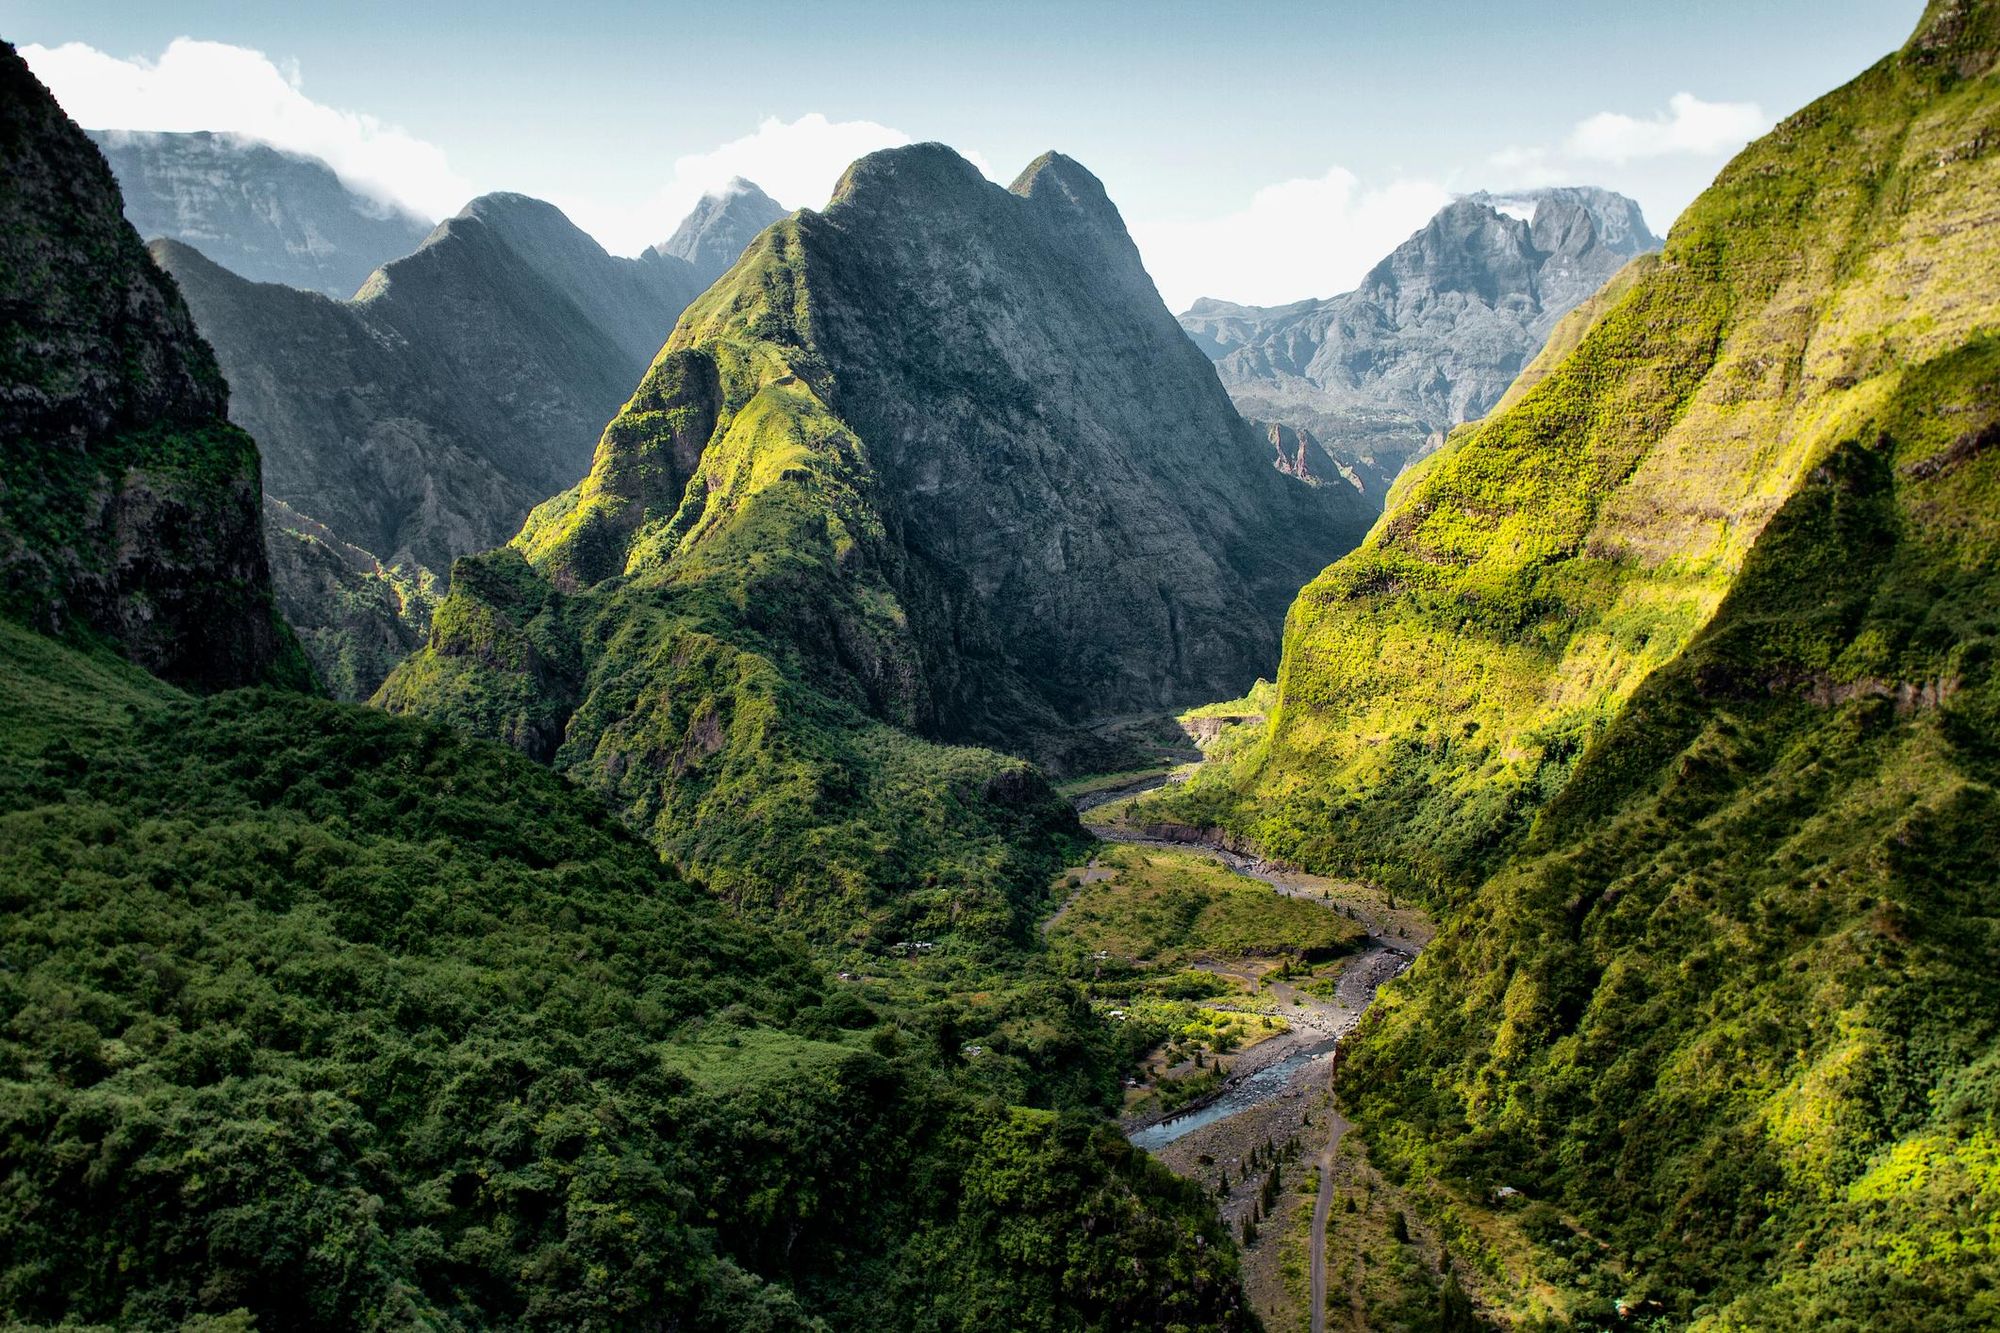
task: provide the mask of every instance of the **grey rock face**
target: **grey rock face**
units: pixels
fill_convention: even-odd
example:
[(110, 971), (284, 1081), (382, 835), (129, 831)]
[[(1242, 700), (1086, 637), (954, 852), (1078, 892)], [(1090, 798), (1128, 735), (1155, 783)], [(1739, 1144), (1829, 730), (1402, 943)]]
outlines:
[(254, 281), (281, 283), (338, 298), (350, 297), (376, 267), (412, 250), (432, 228), (427, 220), (349, 189), (324, 162), (233, 135), (102, 130), (89, 132), (116, 174), (127, 217), (143, 238), (168, 238), (192, 245), (229, 270)]
[(1659, 247), (1633, 201), (1602, 189), (1570, 187), (1505, 195), (1474, 195), (1455, 201), (1376, 266), (1351, 293), (1279, 307), (1251, 307), (1202, 299), (1179, 318), (1184, 330), (1216, 362), (1219, 374), (1244, 414), (1308, 430), (1354, 473), (1377, 506), (1397, 473), (1430, 450), (1453, 425), (1484, 415), (1564, 316), (1635, 255)]
[(1094, 176), (1063, 155), (1044, 155), (1003, 192), (940, 144), (875, 153), (852, 167), (824, 213), (799, 215), (817, 341), (838, 392), (832, 405), (865, 443), (881, 481), (883, 519), (909, 559), (901, 598), (912, 610), (943, 731), (1018, 746), (1023, 693), (1066, 721), (1228, 695), (1272, 668), (1283, 614), (1299, 586), (1358, 540), (1372, 515), (1349, 486), (1307, 488), (1271, 467), (1272, 446), (1234, 410), (1211, 369), (1162, 304), (1117, 211)]
[[(280, 596), (327, 679), (364, 698), (392, 664), (383, 630), (370, 628), (359, 643), (342, 639), (356, 608), (396, 607), (410, 634), (421, 630), (422, 599), (388, 595), (384, 586), (419, 587), (456, 557), (506, 542), (532, 506), (585, 474), (601, 427), (619, 409), (697, 288), (682, 260), (613, 258), (551, 205), (518, 195), (484, 196), (437, 228), (417, 251), (378, 270), (351, 302), (241, 278), (186, 245), (164, 240), (152, 246), (155, 261), (175, 277), (233, 388), (230, 417), (263, 442), (265, 492), (303, 522), (276, 526), (271, 537)], [(350, 548), (353, 558), (324, 558), (326, 551)], [(308, 538), (324, 550), (297, 549)]]
[(787, 215), (787, 211), (752, 182), (738, 177), (722, 191), (705, 195), (669, 239), (651, 249), (647, 254), (687, 262), (699, 288), (704, 290), (736, 262), (752, 239), (765, 228)]

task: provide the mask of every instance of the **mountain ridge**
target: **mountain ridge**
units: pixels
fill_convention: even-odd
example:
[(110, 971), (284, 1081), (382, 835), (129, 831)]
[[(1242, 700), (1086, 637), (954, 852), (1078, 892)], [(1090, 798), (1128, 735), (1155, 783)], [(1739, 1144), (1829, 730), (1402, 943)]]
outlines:
[[(834, 938), (1021, 938), (1075, 820), (1030, 767), (993, 751), (1094, 752), (1088, 715), (1127, 704), (1149, 706), (1256, 675), (1292, 581), (1352, 536), (1359, 510), (1279, 475), (1153, 290), (1101, 186), (1068, 159), (1045, 157), (1008, 193), (944, 146), (919, 145), (866, 156), (845, 173), (825, 213), (802, 212), (767, 229), (725, 279), (691, 306), (622, 414), (606, 428), (589, 478), (535, 510), (510, 548), (459, 563), (427, 648), (392, 674), (376, 701), (511, 741), (607, 794), (674, 860), (731, 899)], [(817, 846), (809, 868), (792, 845)]]
[(241, 136), (208, 132), (182, 133), (109, 129), (87, 132), (109, 162), (119, 182), (126, 215), (144, 239), (168, 238), (199, 248), (214, 261), (252, 281), (284, 283), (340, 299), (350, 298), (376, 268), (416, 247), (432, 229), (431, 223), (396, 205), (383, 203), (347, 187), (324, 161)]
[[(1257, 308), (1204, 297), (1179, 317), (1181, 325), (1211, 358), (1244, 415), (1307, 431), (1357, 477), (1364, 492), (1380, 504), (1399, 472), (1440, 443), (1453, 426), (1486, 414), (1559, 321), (1635, 255), (1658, 245), (1632, 200), (1594, 187), (1555, 187), (1505, 194), (1476, 193), (1455, 199), (1376, 265), (1346, 294)], [(1528, 203), (1535, 205), (1530, 218), (1501, 211)]]
[(1992, 1320), (1993, 1251), (1961, 1243), (1999, 1203), (1995, 1082), (1993, 755), (2000, 337), (1994, 302), (2000, 5), (1936, 0), (1911, 43), (1749, 145), (1679, 219), (1660, 256), (1640, 259), (1570, 320), (1503, 406), (1404, 475), (1370, 538), (1303, 591), (1289, 621), (1275, 708), (1221, 766), (1147, 814), (1229, 829), (1273, 855), (1382, 880), (1446, 909), (1445, 926), (1354, 1049), (1341, 1077), (1347, 1105), (1381, 1159), (1437, 1224), (1528, 1256), (1495, 1277), (1494, 1302), (1512, 1319), (1609, 1319), (1619, 1303), (1700, 1329), (1783, 1326), (1977, 1328)]

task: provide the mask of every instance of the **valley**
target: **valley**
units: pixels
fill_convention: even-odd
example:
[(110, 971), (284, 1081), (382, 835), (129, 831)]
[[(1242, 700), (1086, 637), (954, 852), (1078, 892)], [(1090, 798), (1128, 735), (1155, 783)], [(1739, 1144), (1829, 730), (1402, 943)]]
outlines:
[[(1042, 927), (1057, 949), (1072, 945), (1092, 961), (1092, 1002), (1126, 1026), (1168, 1021), (1169, 1041), (1142, 1056), (1139, 1076), (1128, 1080), (1125, 1137), (1183, 1177), (1214, 1190), (1222, 1218), (1246, 1246), (1246, 1281), (1252, 1303), (1270, 1328), (1302, 1327), (1320, 1333), (1326, 1325), (1328, 1231), (1335, 1195), (1334, 1168), (1348, 1124), (1332, 1102), (1341, 1040), (1360, 1026), (1380, 986), (1402, 973), (1434, 931), (1424, 911), (1367, 886), (1308, 874), (1202, 841), (1200, 830), (1134, 825), (1128, 814), (1137, 797), (1190, 777), (1195, 764), (1077, 794), (1071, 798), (1101, 849), (1064, 877), (1065, 899)], [(1197, 997), (1195, 1010), (1223, 1027), (1174, 1026), (1156, 996)], [(1355, 1298), (1368, 1311), (1392, 1298), (1379, 1292)], [(1309, 1206), (1292, 1199), (1300, 1182), (1311, 1186)], [(1200, 902), (1174, 901), (1174, 890), (1201, 895)], [(1106, 976), (1128, 966), (1138, 971), (1127, 981)], [(1280, 899), (1293, 911), (1273, 914), (1267, 900)], [(1177, 915), (1186, 935), (1171, 929)]]
[[(426, 215), (352, 164), (364, 149), (432, 161), (370, 116), (308, 117), (328, 157), (215, 129), (91, 126), (50, 84), (123, 63), (86, 48), (0, 45), (0, 1326), (30, 1330), (638, 1329), (692, 1333), (1759, 1333), (1765, 1329), (1970, 1333), (2000, 1326), (2000, 200), (2000, 0), (1926, 0), (1905, 41), (1787, 117), (1680, 95), (1736, 149), (1657, 237), (1627, 187), (1702, 127), (1599, 115), (1471, 193), (1364, 189), (1343, 170), (1260, 193), (1251, 213), (1314, 197), (1337, 236), (1377, 208), (1421, 208), (1343, 271), (1297, 249), (1205, 269), (1340, 291), (1278, 304), (1186, 297), (1188, 252), (1133, 167), (1040, 152), (1008, 180), (982, 155), (869, 122), (770, 119), (710, 154), (670, 152), (680, 127), (630, 116), (626, 197), (471, 187)], [(839, 150), (828, 193), (798, 163)], [(244, 58), (181, 39), (173, 60)]]

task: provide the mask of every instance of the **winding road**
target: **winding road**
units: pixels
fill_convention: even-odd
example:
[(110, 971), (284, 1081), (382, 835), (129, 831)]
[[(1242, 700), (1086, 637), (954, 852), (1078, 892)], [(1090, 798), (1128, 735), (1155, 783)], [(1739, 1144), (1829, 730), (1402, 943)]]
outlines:
[[(1296, 1026), (1316, 1031), (1321, 1037), (1296, 1041), (1284, 1056), (1230, 1082), (1232, 1086), (1209, 1103), (1131, 1132), (1127, 1137), (1138, 1147), (1154, 1150), (1180, 1136), (1302, 1089), (1323, 1067), (1327, 1072), (1328, 1139), (1319, 1157), (1319, 1182), (1310, 1231), (1311, 1332), (1325, 1332), (1327, 1287), (1326, 1238), (1333, 1202), (1332, 1168), (1341, 1140), (1351, 1124), (1333, 1108), (1331, 1090), (1338, 1063), (1338, 1041), (1358, 1024), (1380, 986), (1411, 964), (1423, 943), (1368, 915), (1358, 904), (1348, 904), (1368, 931), (1370, 947), (1342, 972), (1332, 1006), (1284, 987), (1296, 1005), (1286, 1011)], [(1079, 797), (1074, 805), (1088, 828), (1102, 840), (1178, 850), (1204, 856), (1238, 874), (1266, 883), (1283, 895), (1324, 903), (1324, 881), (1279, 870), (1263, 862), (1205, 841), (1167, 841), (1138, 834), (1120, 824), (1086, 818), (1089, 811), (1159, 787), (1176, 779), (1166, 775)]]

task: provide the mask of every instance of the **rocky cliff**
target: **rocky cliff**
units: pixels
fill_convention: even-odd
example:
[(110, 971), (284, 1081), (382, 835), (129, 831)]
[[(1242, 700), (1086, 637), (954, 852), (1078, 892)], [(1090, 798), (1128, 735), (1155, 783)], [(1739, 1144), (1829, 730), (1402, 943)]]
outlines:
[(697, 287), (705, 289), (732, 266), (756, 236), (771, 224), (786, 216), (787, 211), (752, 182), (738, 177), (722, 190), (705, 195), (669, 239), (654, 247), (652, 253), (684, 261), (691, 268)]
[(230, 134), (142, 132), (112, 129), (90, 132), (117, 177), (127, 217), (144, 239), (166, 238), (189, 244), (234, 273), (257, 282), (280, 283), (341, 299), (350, 297), (377, 267), (411, 251), (432, 230), (430, 221), (346, 187), (325, 162)]
[(1243, 688), (1268, 662), (1290, 590), (1353, 540), (1363, 511), (1349, 488), (1304, 486), (1281, 473), (1159, 301), (1111, 203), (1087, 171), (1052, 154), (1003, 191), (946, 148), (930, 144), (873, 155), (851, 168), (827, 209), (779, 222), (688, 312), (623, 413), (605, 431), (589, 478), (536, 511), (510, 550), (458, 566), (426, 651), (397, 671), (378, 697), (387, 707), (447, 717), (526, 747), (614, 797), (676, 858), (736, 897), (769, 903), (814, 929), (1023, 930), (1036, 859), (1070, 823), (1032, 772), (990, 748), (1060, 760), (1077, 754), (1089, 719)]
[[(352, 302), (244, 279), (176, 241), (155, 242), (153, 256), (179, 283), (233, 387), (231, 417), (263, 442), (266, 493), (279, 504), (271, 534), (282, 597), (330, 685), (346, 697), (366, 697), (396, 659), (428, 629), (426, 598), (381, 596), (382, 578), (416, 589), (460, 555), (504, 542), (534, 504), (575, 482), (589, 466), (591, 443), (628, 394), (696, 287), (680, 260), (612, 258), (550, 205), (515, 194), (482, 197), (437, 229), (415, 252), (378, 270)], [(322, 527), (339, 547), (308, 552)], [(343, 581), (340, 570), (381, 569), (357, 583)]]
[(117, 186), (98, 149), (65, 117), (10, 45), (0, 49), (0, 294), (0, 547), (4, 612), (49, 633), (106, 639), (131, 660), (178, 684), (207, 690), (275, 679), (303, 686), (310, 678), (297, 647), (274, 611), (259, 517), (259, 466), (255, 443), (225, 419), (229, 391), (171, 279), (157, 271), (122, 213)]
[[(1748, 147), (1679, 219), (1664, 249), (1579, 313), (1505, 406), (1408, 473), (1366, 543), (1305, 589), (1290, 618), (1276, 706), (1262, 738), (1170, 806), (1180, 819), (1229, 825), (1277, 856), (1383, 878), (1448, 910), (1445, 927), (1341, 1076), (1352, 1110), (1426, 1204), (1559, 1287), (1503, 1277), (1493, 1299), (1521, 1322), (1630, 1307), (1703, 1329), (1798, 1326), (1976, 1328), (1993, 1318), (1994, 1250), (1966, 1242), (1999, 1207), (1994, 950), (2000, 947), (1995, 651), (2000, 648), (2000, 240), (2000, 7), (1987, 0), (1934, 0), (1909, 45)], [(1485, 1208), (1503, 1184), (1517, 1201)]]
[(1633, 201), (1607, 191), (1580, 187), (1547, 189), (1505, 196), (1475, 194), (1452, 203), (1375, 267), (1352, 293), (1265, 309), (1202, 299), (1179, 320), (1211, 358), (1243, 413), (1309, 431), (1349, 469), (1378, 506), (1401, 469), (1430, 451), (1454, 425), (1485, 415), (1559, 321), (1636, 255), (1658, 247)]

